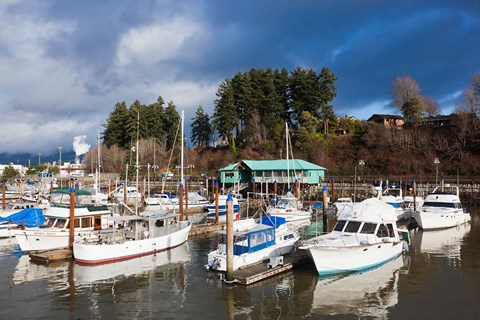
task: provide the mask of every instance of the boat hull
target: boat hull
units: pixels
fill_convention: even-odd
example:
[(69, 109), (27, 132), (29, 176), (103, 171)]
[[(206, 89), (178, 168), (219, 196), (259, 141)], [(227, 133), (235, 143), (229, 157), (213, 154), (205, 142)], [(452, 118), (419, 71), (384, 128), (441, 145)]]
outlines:
[(442, 212), (422, 211), (416, 211), (413, 215), (419, 227), (425, 230), (431, 230), (449, 228), (464, 224), (470, 222), (470, 214), (462, 211), (464, 210), (446, 210)]
[(319, 246), (312, 246), (308, 248), (310, 254), (315, 264), (319, 275), (329, 275), (341, 273), (361, 271), (369, 269), (386, 262), (400, 255), (403, 251), (404, 241), (397, 242), (384, 242), (372, 244), (364, 246), (339, 247)]
[[(43, 231), (42, 229), (28, 230), (21, 230), (15, 233), (15, 237), (19, 245), (22, 252), (27, 253), (33, 251), (39, 251), (56, 249), (68, 247), (69, 245), (69, 234), (68, 230), (58, 230), (54, 231), (47, 228)], [(76, 228), (75, 232), (75, 236), (74, 240), (81, 238), (93, 239), (97, 238), (98, 232), (93, 231), (93, 229), (88, 231), (80, 231)]]
[(188, 220), (184, 223), (180, 223), (175, 231), (167, 233), (167, 234), (141, 240), (126, 240), (121, 243), (106, 244), (98, 243), (87, 243), (75, 242), (73, 246), (73, 253), (76, 263), (87, 265), (95, 265), (108, 263), (125, 260), (161, 252), (179, 246), (187, 241), (189, 232), (192, 225)]

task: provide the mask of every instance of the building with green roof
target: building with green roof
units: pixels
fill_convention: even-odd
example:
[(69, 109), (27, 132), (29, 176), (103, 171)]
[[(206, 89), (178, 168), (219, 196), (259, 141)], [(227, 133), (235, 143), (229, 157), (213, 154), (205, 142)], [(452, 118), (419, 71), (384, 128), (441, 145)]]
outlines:
[(285, 160), (244, 160), (227, 166), (219, 170), (221, 183), (275, 183), (293, 183), (296, 181), (306, 184), (317, 184), (324, 180), (327, 169), (318, 165), (302, 160), (295, 159)]

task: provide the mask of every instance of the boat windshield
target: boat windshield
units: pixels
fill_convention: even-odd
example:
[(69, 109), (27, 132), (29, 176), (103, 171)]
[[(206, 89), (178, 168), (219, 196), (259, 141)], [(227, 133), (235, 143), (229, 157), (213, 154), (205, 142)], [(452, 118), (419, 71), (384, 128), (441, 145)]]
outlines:
[(365, 222), (360, 232), (360, 233), (369, 234), (374, 234), (377, 225), (373, 223), (369, 223)]
[(336, 231), (341, 231), (339, 232), (343, 231), (344, 225), (345, 227), (346, 221), (344, 220), (338, 220), (333, 230)]
[(47, 218), (45, 222), (45, 226), (52, 227), (56, 219), (48, 218)]
[(437, 202), (425, 202), (423, 205), (423, 207), (436, 207), (453, 208), (458, 208), (462, 206), (456, 206), (457, 203)]
[(59, 228), (63, 228), (65, 226), (66, 222), (66, 220), (64, 219), (57, 219), (56, 224), (55, 222), (55, 227)]
[(345, 232), (349, 232), (354, 233), (358, 232), (359, 228), (360, 228), (361, 222), (353, 221), (348, 221), (348, 223), (344, 231)]

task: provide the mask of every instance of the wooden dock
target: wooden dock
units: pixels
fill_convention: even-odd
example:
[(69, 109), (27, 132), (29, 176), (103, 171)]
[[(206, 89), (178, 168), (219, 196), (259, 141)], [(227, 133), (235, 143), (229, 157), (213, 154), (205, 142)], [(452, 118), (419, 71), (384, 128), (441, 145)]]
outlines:
[(58, 249), (56, 250), (52, 250), (30, 253), (30, 255), (29, 255), (32, 262), (34, 262), (42, 264), (48, 264), (55, 261), (71, 259), (73, 258), (72, 251), (71, 249)]
[(211, 223), (205, 223), (203, 224), (193, 225), (191, 229), (189, 234), (189, 238), (204, 236), (209, 234), (213, 232), (216, 232), (225, 228), (225, 223), (217, 223), (219, 224)]
[(291, 270), (294, 268), (304, 264), (308, 262), (309, 258), (308, 253), (304, 250), (294, 250), (289, 254), (284, 256), (283, 260), (283, 264), (270, 268), (268, 265), (269, 262), (264, 262), (242, 269), (238, 270), (234, 272), (234, 277), (237, 283), (244, 285), (249, 285), (269, 278)]

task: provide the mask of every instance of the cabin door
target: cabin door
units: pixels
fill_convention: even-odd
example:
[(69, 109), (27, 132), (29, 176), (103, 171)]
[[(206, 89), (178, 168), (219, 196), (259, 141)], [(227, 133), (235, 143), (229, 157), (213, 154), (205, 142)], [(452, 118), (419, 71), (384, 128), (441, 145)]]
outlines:
[(94, 230), (100, 230), (102, 229), (101, 218), (100, 216), (95, 216), (94, 219)]

